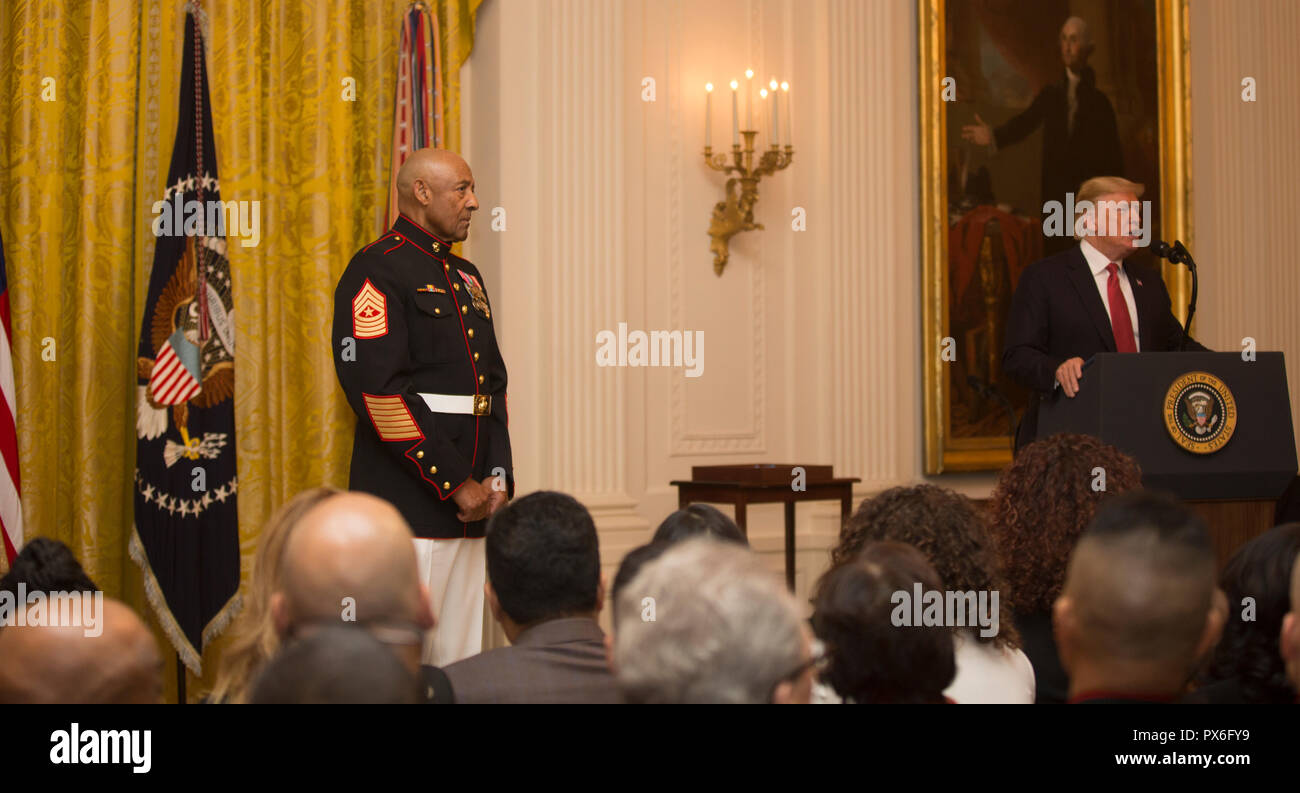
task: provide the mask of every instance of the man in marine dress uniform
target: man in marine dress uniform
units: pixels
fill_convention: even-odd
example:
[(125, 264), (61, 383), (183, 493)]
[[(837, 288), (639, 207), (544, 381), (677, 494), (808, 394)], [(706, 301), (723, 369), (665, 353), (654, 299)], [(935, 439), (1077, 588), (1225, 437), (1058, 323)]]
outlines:
[(482, 651), (486, 518), (505, 504), (514, 487), (506, 401), (507, 372), (494, 334), (493, 315), (481, 274), (474, 265), (450, 252), (450, 244), (466, 239), (472, 213), (478, 209), (470, 167), (455, 153), (427, 148), (414, 152), (400, 168), (397, 181), (399, 216), (389, 231), (354, 255), (336, 286), (333, 332), (336, 372), (357, 418), (348, 487), (387, 499), (399, 510), (414, 531), (421, 575), (439, 624), (426, 637), (422, 663), (443, 666)]

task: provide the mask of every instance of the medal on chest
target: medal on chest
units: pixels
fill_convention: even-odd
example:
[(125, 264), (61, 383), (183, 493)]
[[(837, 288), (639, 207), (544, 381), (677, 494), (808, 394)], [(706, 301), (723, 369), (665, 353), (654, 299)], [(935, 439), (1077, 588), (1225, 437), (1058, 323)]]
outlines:
[(490, 312), (484, 290), (476, 277), (459, 269), (457, 271), (463, 282), (470, 297), (472, 306), (475, 311), (486, 319), (490, 319)]

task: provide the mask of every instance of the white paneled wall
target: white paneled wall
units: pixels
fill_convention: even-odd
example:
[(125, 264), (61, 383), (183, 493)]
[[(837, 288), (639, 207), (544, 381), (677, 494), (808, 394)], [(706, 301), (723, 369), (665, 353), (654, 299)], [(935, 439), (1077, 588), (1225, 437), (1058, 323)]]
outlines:
[[(1300, 222), (1300, 51), (1294, 46), (1300, 31), (1300, 4), (1291, 0), (1195, 0), (1190, 5), (1192, 97), (1193, 249), (1200, 273), (1200, 293), (1196, 317), (1197, 335), (1208, 347), (1227, 351), (1240, 350), (1243, 337), (1254, 337), (1260, 350), (1282, 350), (1286, 357), (1293, 423), (1300, 428), (1300, 265), (1296, 253)], [(1257, 102), (1242, 101), (1243, 78), (1255, 79)]]
[[(465, 76), (465, 140), (484, 206), (467, 250), (490, 279), (511, 380), (511, 425), (521, 489), (555, 488), (575, 494), (593, 509), (608, 572), (677, 505), (671, 479), (688, 478), (691, 465), (736, 462), (834, 463), (838, 474), (862, 477), (861, 494), (922, 479), (918, 133), (916, 8), (906, 0), (487, 0), (479, 14), (475, 49)], [(1242, 335), (1287, 353), (1293, 393), (1300, 389), (1300, 272), (1288, 253), (1300, 213), (1300, 56), (1293, 45), (1300, 28), (1300, 4), (1287, 0), (1194, 0), (1191, 9), (1195, 250), (1203, 270), (1198, 334), (1217, 349), (1236, 349)], [(729, 82), (747, 67), (791, 81), (796, 154), (791, 168), (762, 180), (755, 215), (767, 228), (733, 237), (730, 263), (721, 279), (713, 274), (706, 227), (725, 180), (703, 164), (704, 83), (714, 82), (714, 143), (729, 143)], [(704, 375), (688, 379), (680, 369), (596, 367), (596, 333), (622, 323), (635, 330), (704, 330)], [(820, 574), (838, 527), (838, 508), (830, 505), (799, 507), (799, 590)], [(750, 509), (752, 543), (781, 569), (780, 507)], [(977, 496), (988, 494), (992, 474), (937, 476), (933, 480)], [(1260, 102), (1244, 107), (1239, 99), (1241, 76), (1257, 78)], [(499, 205), (507, 212), (507, 231), (490, 231), (490, 211)], [(791, 230), (791, 210), (806, 211), (807, 231)], [(654, 79), (655, 101), (642, 101), (644, 78)]]

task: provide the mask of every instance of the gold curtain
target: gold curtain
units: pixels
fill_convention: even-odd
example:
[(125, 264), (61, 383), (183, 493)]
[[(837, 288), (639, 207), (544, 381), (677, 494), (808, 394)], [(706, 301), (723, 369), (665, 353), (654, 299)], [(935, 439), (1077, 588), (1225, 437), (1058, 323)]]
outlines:
[[(144, 600), (139, 571), (125, 553), (132, 522), (131, 478), (134, 461), (134, 359), (153, 251), (151, 204), (161, 196), (175, 135), (184, 13), (182, 0), (8, 0), (0, 19), (0, 156), (0, 225), (8, 262), (26, 537), (49, 536), (67, 543), (107, 594), (132, 604), (154, 627), (168, 661), (167, 690), (175, 698), (174, 658)], [(260, 201), (261, 241), (256, 247), (229, 246), (235, 302), (236, 412), (241, 550), (245, 583), (262, 524), (274, 508), (302, 488), (323, 484), (346, 486), (353, 417), (336, 382), (329, 344), (333, 288), (351, 254), (381, 233), (386, 198), (399, 28), (407, 0), (206, 0), (207, 67), (223, 200)], [(448, 149), (459, 150), (458, 71), (472, 47), (474, 15), (482, 0), (439, 0), (436, 11), (440, 20)], [(203, 654), (204, 677), (188, 684), (190, 696), (210, 688), (222, 642), (220, 638)], [(355, 102), (344, 97), (349, 78), (355, 83)]]

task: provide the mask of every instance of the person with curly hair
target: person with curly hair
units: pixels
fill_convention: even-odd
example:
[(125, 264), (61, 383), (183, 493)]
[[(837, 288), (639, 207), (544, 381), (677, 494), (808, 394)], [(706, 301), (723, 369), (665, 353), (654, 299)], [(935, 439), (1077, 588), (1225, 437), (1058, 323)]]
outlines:
[(1288, 679), (1279, 644), (1283, 620), (1290, 607), (1290, 586), (1296, 559), (1300, 552), (1300, 523), (1290, 523), (1274, 527), (1241, 547), (1229, 560), (1219, 579), (1230, 608), (1222, 636), (1201, 678), (1201, 687), (1184, 701), (1214, 704), (1257, 704), (1294, 702), (1298, 693)]
[(829, 569), (814, 588), (812, 628), (825, 647), (825, 668), (820, 677), (844, 703), (856, 704), (941, 704), (947, 702), (944, 693), (956, 674), (952, 629), (946, 626), (895, 626), (892, 619), (897, 591), (912, 593), (917, 584), (925, 591), (942, 591), (942, 582), (923, 554), (910, 545), (894, 542), (871, 542), (862, 547), (860, 554)]
[(1068, 681), (1059, 659), (1052, 628), (1051, 609), (1063, 587), (1069, 556), (1099, 505), (1106, 497), (1141, 487), (1141, 471), (1136, 459), (1092, 436), (1061, 433), (1026, 445), (1001, 475), (989, 499), (989, 529), (1009, 589), (1003, 592), (1002, 604), (1007, 607), (1023, 641), (1023, 650), (1034, 666), (1037, 704), (1063, 704), (1068, 697)]
[(838, 547), (832, 553), (832, 564), (839, 565), (857, 556), (869, 541), (891, 541), (909, 544), (926, 556), (939, 575), (948, 593), (985, 593), (995, 621), (988, 626), (975, 625), (973, 619), (954, 631), (957, 675), (944, 693), (957, 702), (1028, 704), (1034, 702), (1034, 669), (1020, 646), (1020, 637), (1014, 622), (999, 618), (1000, 594), (1006, 588), (981, 510), (969, 498), (947, 489), (927, 484), (892, 488), (864, 501), (843, 526)]

